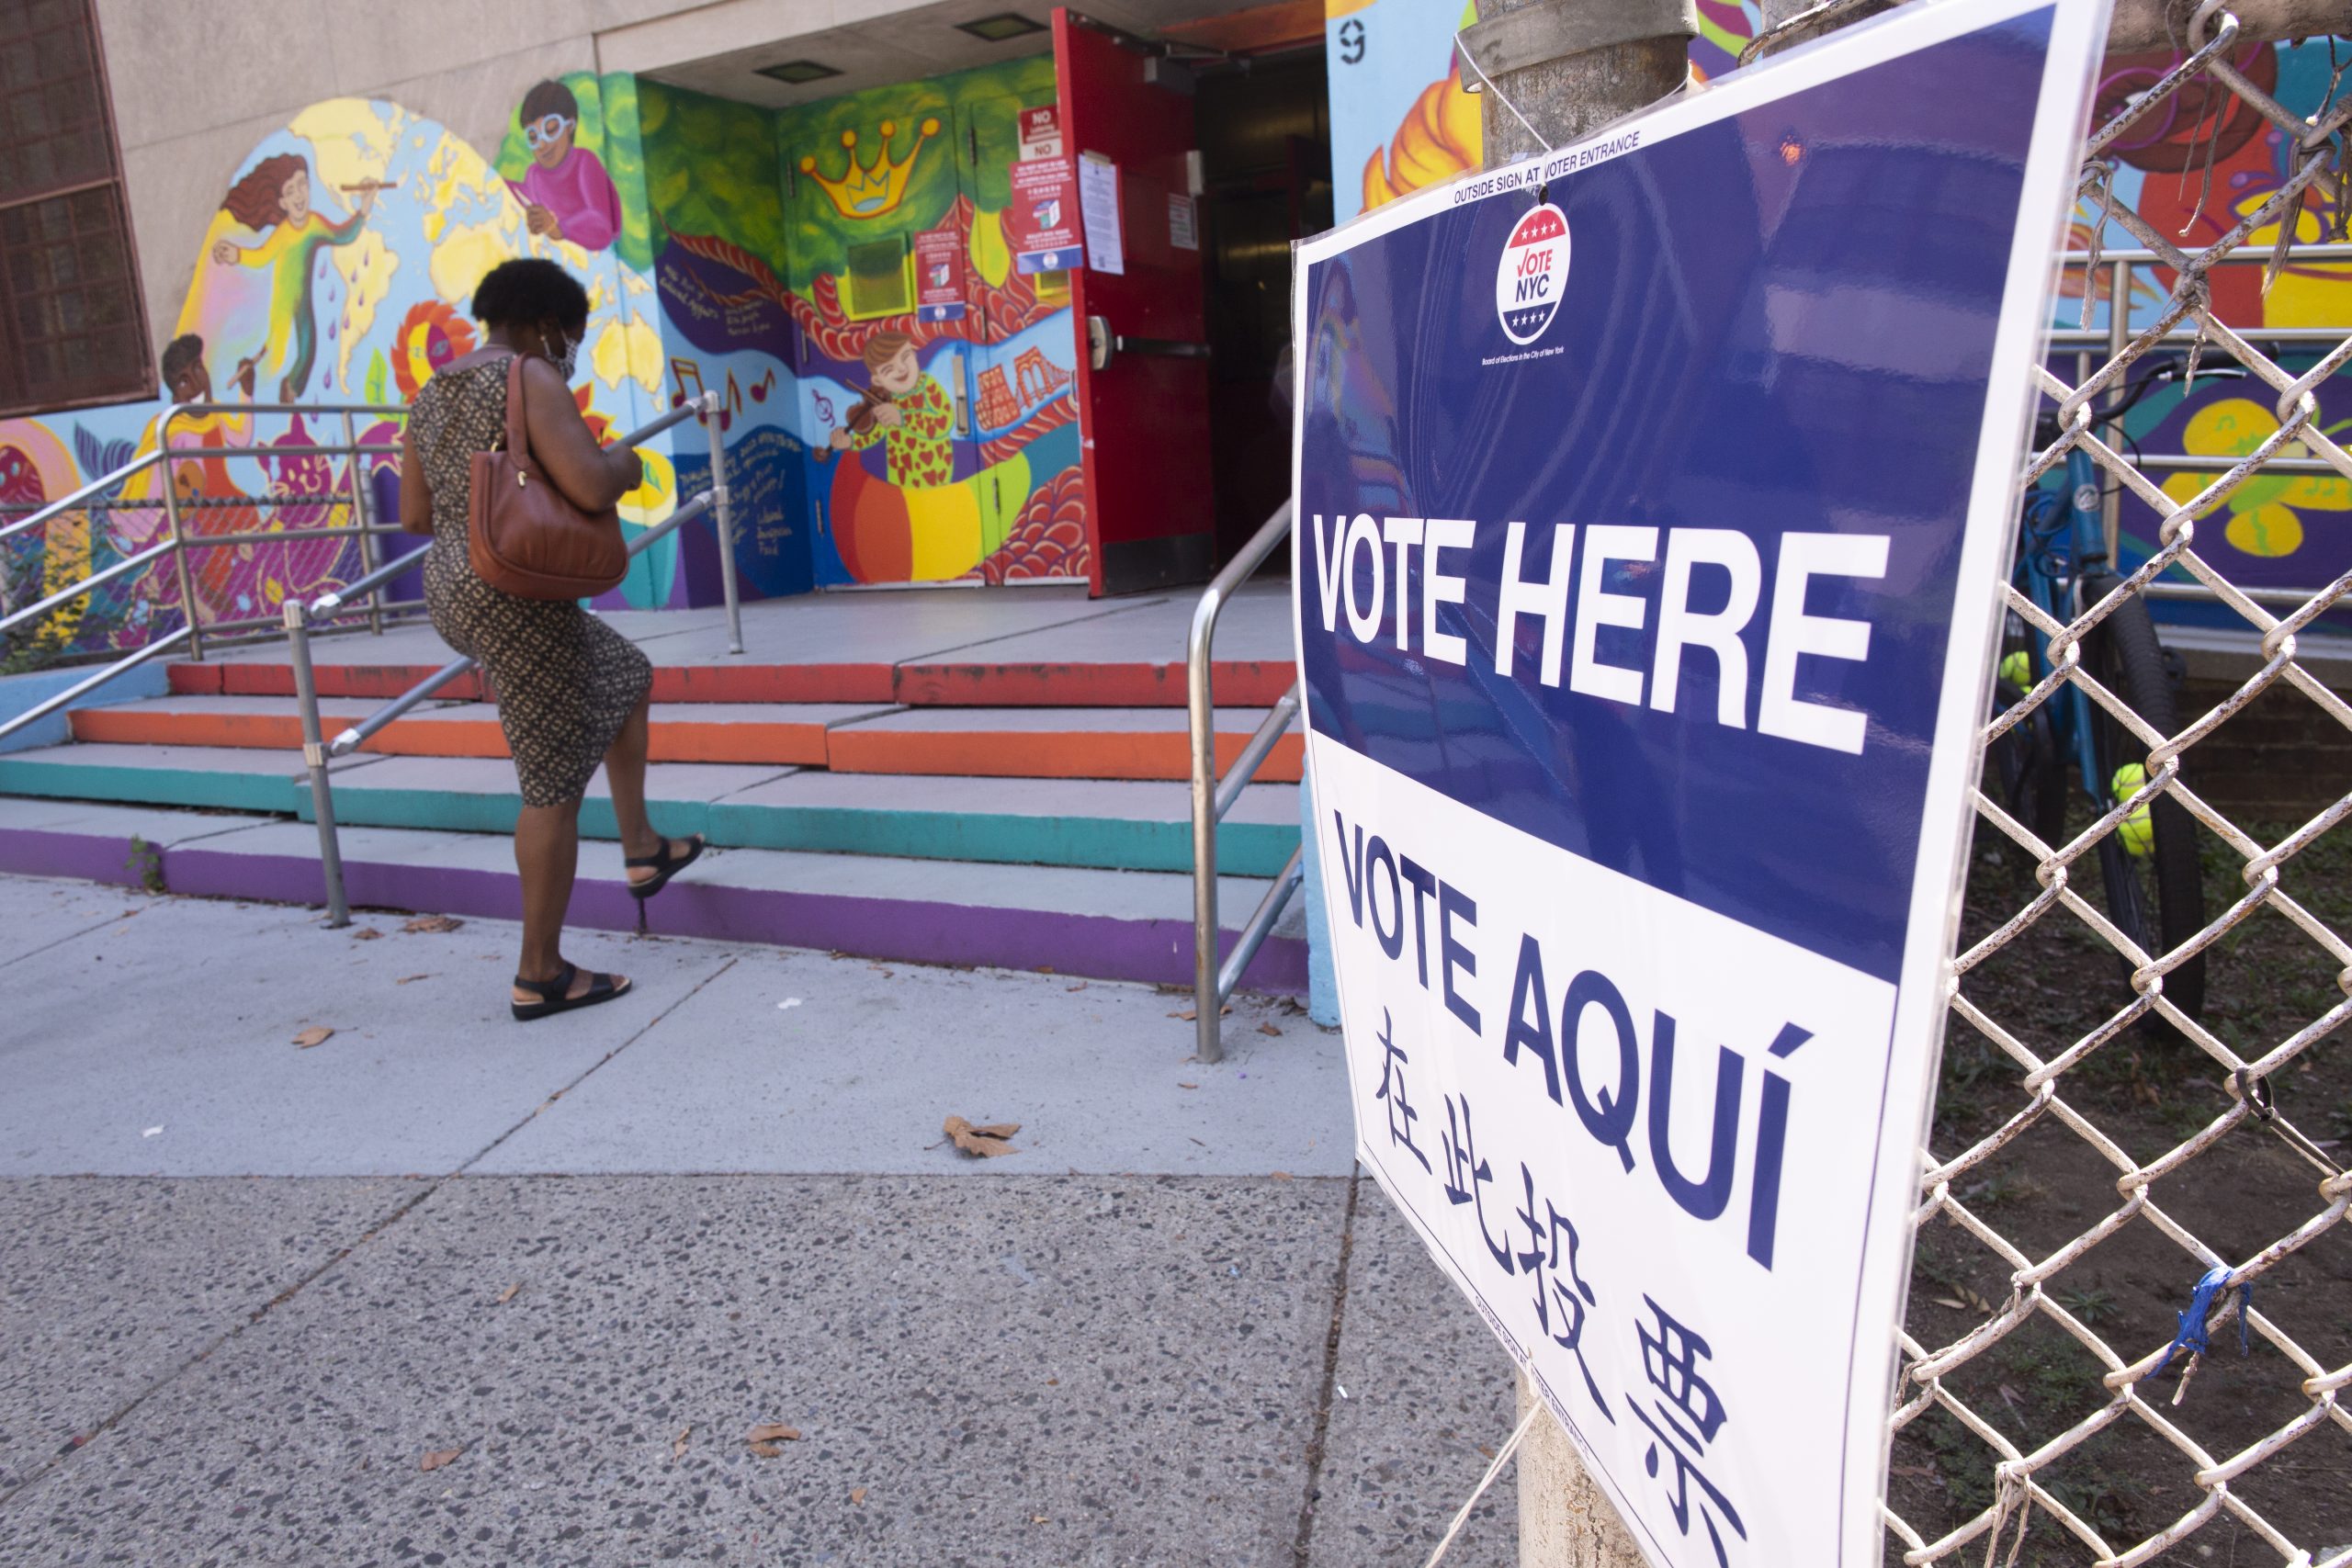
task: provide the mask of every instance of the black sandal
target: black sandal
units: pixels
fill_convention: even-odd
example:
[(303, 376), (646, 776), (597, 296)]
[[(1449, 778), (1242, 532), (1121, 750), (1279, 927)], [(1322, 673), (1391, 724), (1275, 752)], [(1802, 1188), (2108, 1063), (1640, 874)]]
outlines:
[(537, 995), (541, 999), (532, 1003), (511, 1002), (513, 1016), (516, 1021), (526, 1021), (576, 1009), (597, 1005), (629, 993), (634, 983), (608, 974), (592, 973), (590, 988), (576, 998), (570, 995), (571, 986), (579, 972), (576, 966), (567, 961), (554, 977), (546, 981), (534, 981), (516, 976), (514, 986)]
[(628, 893), (641, 903), (661, 891), (676, 873), (695, 863), (707, 847), (703, 834), (691, 836), (687, 852), (673, 856), (670, 839), (664, 837), (658, 853), (650, 856), (625, 858), (625, 870), (652, 867), (656, 874), (641, 882), (628, 880)]

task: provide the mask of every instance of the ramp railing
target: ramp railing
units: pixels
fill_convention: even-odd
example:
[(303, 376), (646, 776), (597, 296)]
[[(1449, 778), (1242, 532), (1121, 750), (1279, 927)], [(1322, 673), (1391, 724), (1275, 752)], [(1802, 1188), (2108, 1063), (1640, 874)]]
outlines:
[[(277, 615), (206, 619), (198, 591), (203, 553), (226, 548), (299, 545), (324, 539), (355, 538), (363, 565), (375, 566), (378, 537), (399, 528), (372, 519), (367, 476), (370, 458), (397, 457), (397, 445), (360, 441), (356, 420), (405, 418), (404, 406), (369, 403), (178, 403), (165, 409), (153, 426), (153, 447), (52, 502), (0, 505), (0, 550), (37, 534), (49, 547), (51, 529), (78, 527), (87, 532), (92, 558), (104, 520), (125, 518), (161, 536), (22, 605), (0, 613), (0, 639), (46, 624), (102, 589), (167, 560), (171, 563), (182, 623), (34, 707), (0, 722), (0, 739), (38, 722), (164, 653), (182, 649), (200, 661), (209, 644), (276, 627)], [(325, 491), (302, 491), (285, 487), (252, 495), (182, 494), (181, 481), (188, 467), (242, 459), (275, 462), (303, 458), (345, 459), (347, 473)], [(250, 420), (265, 413), (341, 421), (342, 442), (262, 442), (252, 438)], [(173, 444), (175, 426), (197, 418), (247, 421), (247, 439), (188, 446)], [(284, 526), (283, 516), (288, 511), (345, 512), (345, 523)], [(366, 610), (369, 628), (380, 632), (387, 614), (422, 606), (371, 602)], [(274, 513), (281, 519), (278, 527), (241, 526)], [(227, 519), (230, 526), (207, 525), (209, 520)]]
[[(304, 757), (317, 828), (330, 928), (348, 925), (349, 910), (329, 767), (477, 665), (469, 656), (455, 659), (328, 742), (323, 737), (316, 678), (310, 649), (313, 618), (333, 617), (353, 599), (378, 592), (397, 574), (421, 566), (421, 552), (393, 562), (307, 604), (289, 599), (283, 610), (300, 710)], [(707, 391), (621, 438), (620, 446), (633, 447), (690, 418), (699, 418), (710, 441), (712, 485), (628, 541), (626, 553), (631, 559), (691, 520), (710, 513), (718, 537), (723, 592), (731, 654), (744, 653), (733, 550), (732, 521), (717, 393)]]
[(1272, 708), (1219, 780), (1216, 752), (1212, 654), (1216, 626), (1228, 598), (1286, 538), (1294, 526), (1295, 504), (1287, 499), (1210, 583), (1194, 609), (1188, 637), (1187, 664), (1194, 886), (1196, 1055), (1206, 1064), (1220, 1060), (1222, 1009), (1302, 882), (1303, 847), (1293, 854), (1236, 938), (1231, 953), (1219, 961), (1220, 927), (1216, 843), (1218, 825), (1301, 710), (1304, 686), (1296, 682)]

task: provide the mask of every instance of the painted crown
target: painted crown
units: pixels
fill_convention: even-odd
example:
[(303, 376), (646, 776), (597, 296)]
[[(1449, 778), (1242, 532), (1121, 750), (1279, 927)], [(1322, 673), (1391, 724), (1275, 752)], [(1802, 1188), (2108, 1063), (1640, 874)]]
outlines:
[(815, 180), (844, 219), (870, 220), (892, 211), (901, 203), (917, 158), (924, 143), (941, 130), (940, 120), (928, 117), (918, 125), (916, 138), (902, 158), (892, 159), (889, 150), (899, 126), (888, 118), (879, 124), (879, 143), (873, 158), (862, 165), (855, 152), (859, 136), (854, 129), (840, 133), (847, 167), (840, 178), (830, 177), (820, 170), (814, 154), (801, 158), (799, 170)]

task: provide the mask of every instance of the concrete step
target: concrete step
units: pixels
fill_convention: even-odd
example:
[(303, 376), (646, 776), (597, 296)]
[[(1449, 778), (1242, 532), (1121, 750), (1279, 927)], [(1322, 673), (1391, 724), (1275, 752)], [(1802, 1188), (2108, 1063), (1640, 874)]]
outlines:
[[(657, 704), (651, 709), (651, 759), (658, 762), (807, 765), (850, 773), (1057, 779), (1188, 781), (1190, 774), (1188, 715), (1172, 708), (903, 708), (888, 705)], [(300, 751), (301, 727), (291, 697), (175, 695), (76, 711), (71, 716), (74, 739), (88, 743)], [(507, 748), (493, 708), (481, 701), (431, 704), (380, 731), (363, 750), (390, 756), (505, 758)], [(1219, 709), (1216, 718), (1220, 767), (1229, 766), (1264, 717), (1264, 709)], [(1258, 775), (1269, 784), (1298, 782), (1302, 742), (1295, 730), (1279, 741)], [(366, 717), (379, 704), (347, 698), (322, 698), (322, 728), (328, 738)]]
[[(647, 907), (652, 931), (854, 953), (879, 959), (1048, 970), (1069, 976), (1189, 985), (1193, 963), (1188, 875), (752, 849), (715, 850)], [(0, 798), (0, 873), (59, 876), (196, 896), (318, 905), (323, 897), (314, 829), (296, 821), (81, 802)], [(508, 843), (486, 834), (356, 827), (341, 835), (347, 888), (355, 906), (506, 919), (519, 918), (519, 891)], [(594, 846), (583, 852), (569, 923), (587, 929), (634, 930), (637, 915), (616, 851)], [(1303, 910), (1295, 899), (1243, 979), (1249, 988), (1298, 992), (1306, 983)], [(1224, 949), (1268, 886), (1259, 878), (1219, 878)]]
[[(656, 763), (648, 769), (648, 801), (656, 827), (673, 836), (701, 833), (723, 846), (989, 863), (1185, 872), (1191, 867), (1189, 788), (1175, 783), (972, 777), (846, 775), (761, 763)], [(0, 757), (0, 794), (312, 817), (311, 794), (297, 755), (249, 748), (85, 743)], [(458, 832), (510, 833), (521, 806), (511, 764), (503, 760), (439, 756), (372, 756), (363, 753), (334, 764), (335, 815), (341, 824)], [(1246, 788), (1220, 829), (1219, 862), (1230, 874), (1273, 875), (1298, 844), (1297, 791), (1269, 783)], [(581, 818), (583, 834), (607, 840), (617, 835), (601, 772), (592, 782)]]
[[(653, 663), (656, 702), (1178, 707), (1187, 704), (1183, 648), (1193, 597), (1102, 606), (1030, 604), (1029, 609), (1066, 618), (1048, 626), (1001, 596), (938, 595), (918, 607), (897, 596), (846, 594), (795, 603), (747, 619), (745, 655), (727, 653), (723, 626), (698, 612), (612, 612), (604, 618), (642, 648)], [(314, 671), (322, 696), (382, 700), (400, 694), (453, 657), (426, 625), (408, 623), (378, 635), (336, 635), (313, 640)], [(1287, 605), (1260, 592), (1219, 636), (1213, 674), (1221, 702), (1264, 706), (1277, 701), (1296, 678)], [(185, 695), (291, 695), (294, 686), (286, 648), (273, 642), (169, 666), (170, 689)], [(446, 690), (454, 697), (480, 697), (481, 686), (470, 674)]]
[[(889, 705), (656, 704), (650, 714), (650, 756), (654, 761), (824, 764), (829, 727), (897, 711)], [(301, 741), (299, 710), (292, 697), (242, 695), (198, 696), (176, 695), (78, 711), (72, 715), (74, 738), (79, 741), (179, 747), (254, 748), (300, 752)], [(505, 758), (509, 752), (493, 707), (479, 701), (435, 703), (403, 717), (368, 742), (363, 750), (398, 756)], [(327, 739), (367, 717), (380, 704), (362, 698), (322, 696), (322, 728)]]
[[(1022, 777), (1187, 781), (1191, 774), (1188, 714), (1182, 708), (1020, 708), (930, 707), (907, 709), (834, 729), (828, 735), (828, 766), (839, 773), (1015, 776)], [(1230, 766), (1266, 716), (1262, 709), (1219, 709), (1215, 716), (1219, 770)], [(1257, 775), (1261, 782), (1295, 784), (1301, 777), (1303, 739), (1295, 726), (1275, 744)]]

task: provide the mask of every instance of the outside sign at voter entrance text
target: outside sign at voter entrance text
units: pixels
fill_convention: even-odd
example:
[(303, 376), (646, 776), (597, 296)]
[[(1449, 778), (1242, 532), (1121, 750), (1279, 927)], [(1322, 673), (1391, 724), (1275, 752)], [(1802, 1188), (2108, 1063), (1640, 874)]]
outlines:
[(1314, 813), (1363, 1158), (1532, 1378), (1657, 1564), (1875, 1563), (1893, 1345), (1977, 713), (2041, 314), (2101, 25), (2093, 0), (1928, 0), (1558, 152), (1393, 206), (1304, 249), (1296, 312), (1303, 363), (1294, 569)]

